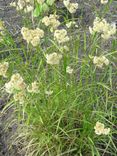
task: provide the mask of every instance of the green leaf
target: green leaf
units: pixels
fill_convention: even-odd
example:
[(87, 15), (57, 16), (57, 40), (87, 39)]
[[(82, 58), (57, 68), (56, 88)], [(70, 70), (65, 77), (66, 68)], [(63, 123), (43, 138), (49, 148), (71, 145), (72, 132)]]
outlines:
[(37, 5), (33, 13), (33, 16), (36, 17), (37, 17), (41, 14), (42, 10), (42, 6), (41, 5)]
[(45, 2), (42, 6), (43, 13), (44, 12), (48, 12), (49, 10), (49, 8), (47, 4)]
[(55, 1), (56, 0), (48, 0), (46, 1), (49, 6), (52, 6)]

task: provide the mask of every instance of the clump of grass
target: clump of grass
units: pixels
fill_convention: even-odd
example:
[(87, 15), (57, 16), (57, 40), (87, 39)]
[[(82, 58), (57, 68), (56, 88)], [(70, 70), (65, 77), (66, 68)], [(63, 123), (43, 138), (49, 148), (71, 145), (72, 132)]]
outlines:
[[(23, 31), (24, 38), (29, 44), (24, 42), (21, 35), (20, 37), (22, 42), (17, 49), (17, 44), (7, 31), (0, 45), (3, 49), (4, 45), (6, 49), (1, 51), (1, 56), (4, 54), (5, 61), (9, 62), (9, 67), (6, 78), (1, 78), (1, 88), (6, 83), (10, 82), (13, 86), (13, 90), (10, 96), (10, 101), (4, 109), (3, 112), (12, 107), (13, 107), (18, 127), (16, 135), (13, 138), (13, 143), (22, 145), (21, 152), (23, 152), (25, 156), (63, 156), (61, 155), (69, 156), (73, 155), (84, 156), (92, 156), (111, 155), (115, 156), (117, 151), (115, 143), (116, 139), (115, 137), (116, 133), (115, 124), (116, 126), (116, 114), (115, 110), (116, 106), (116, 97), (117, 93), (115, 85), (116, 77), (116, 62), (115, 62), (117, 54), (116, 47), (116, 39), (114, 38), (105, 41), (101, 38), (100, 33), (96, 32), (90, 35), (87, 26), (84, 31), (84, 27), (80, 26), (67, 29), (65, 40), (68, 34), (69, 40), (65, 43), (58, 42), (53, 37), (55, 32), (50, 32), (50, 28), (45, 26), (41, 23), (42, 15), (39, 20), (39, 27), (43, 29), (45, 34), (37, 46), (33, 46), (31, 43), (35, 36), (39, 39), (37, 34), (34, 33), (35, 28), (34, 26), (32, 34), (32, 25), (29, 25), (31, 32), (27, 35), (28, 31)], [(101, 135), (96, 134), (94, 128), (98, 120), (105, 125), (105, 127), (110, 128), (108, 135), (101, 134)], [(22, 90), (19, 81), (16, 80), (12, 81), (12, 75), (18, 73), (19, 73), (26, 85), (26, 89)], [(64, 15), (65, 21), (61, 24), (62, 28), (65, 28), (65, 24), (68, 20)], [(24, 93), (19, 95), (17, 99), (13, 97), (22, 91)], [(102, 56), (104, 56), (109, 62), (102, 61)], [(16, 83), (19, 83), (20, 89), (16, 89)], [(56, 54), (60, 54), (62, 57), (58, 59)], [(95, 64), (94, 60), (94, 56), (98, 56)], [(28, 20), (27, 18), (24, 26), (27, 26)], [(37, 27), (37, 19), (33, 22)], [(75, 21), (75, 17), (72, 17), (71, 21)], [(33, 86), (32, 82), (36, 82), (36, 86)], [(56, 12), (55, 5), (52, 9)], [(49, 23), (50, 27), (54, 23)], [(23, 98), (23, 102), (19, 101)], [(5, 53), (9, 54), (6, 57)], [(66, 69), (73, 69), (67, 71)]]

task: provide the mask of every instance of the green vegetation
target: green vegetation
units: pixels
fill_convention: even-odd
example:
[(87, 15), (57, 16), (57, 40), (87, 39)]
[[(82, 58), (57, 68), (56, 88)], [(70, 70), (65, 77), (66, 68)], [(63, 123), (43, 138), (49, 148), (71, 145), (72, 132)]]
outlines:
[[(5, 28), (1, 30), (0, 54), (1, 58), (0, 69), (0, 83), (2, 96), (7, 94), (9, 100), (2, 112), (3, 113), (7, 112), (7, 110), (13, 108), (15, 120), (8, 124), (16, 123), (18, 127), (16, 133), (13, 137), (13, 143), (21, 146), (21, 152), (25, 153), (25, 156), (107, 156), (105, 155), (116, 156), (117, 152), (116, 143), (116, 114), (117, 92), (116, 84), (117, 68), (116, 64), (117, 54), (116, 46), (117, 44), (114, 32), (116, 27), (102, 20), (108, 10), (112, 0), (109, 3), (104, 5), (104, 9), (100, 12), (96, 11), (96, 16), (100, 17), (95, 28), (90, 24), (93, 32), (91, 35), (88, 27), (77, 25), (77, 18), (72, 17), (70, 20), (68, 17), (69, 11), (66, 15), (62, 14), (59, 18), (54, 15), (63, 11), (56, 8), (54, 3), (51, 7), (53, 16), (51, 18), (48, 11), (45, 22), (43, 19), (45, 15), (44, 13), (37, 17), (30, 18), (27, 13), (21, 33), (18, 37), (18, 43)], [(4, 70), (8, 67), (3, 67), (3, 62), (8, 62), (9, 64), (8, 70)], [(95, 127), (97, 122), (102, 123), (102, 127)], [(101, 35), (105, 35), (109, 34), (108, 39), (104, 39)], [(60, 31), (59, 26), (64, 30), (59, 36)], [(58, 22), (60, 18), (64, 20), (60, 23)], [(66, 23), (69, 23), (70, 26), (66, 26)], [(39, 30), (35, 30), (38, 26)], [(101, 128), (105, 125), (105, 129)], [(103, 130), (107, 129), (107, 133)], [(42, 31), (44, 31), (44, 36)]]

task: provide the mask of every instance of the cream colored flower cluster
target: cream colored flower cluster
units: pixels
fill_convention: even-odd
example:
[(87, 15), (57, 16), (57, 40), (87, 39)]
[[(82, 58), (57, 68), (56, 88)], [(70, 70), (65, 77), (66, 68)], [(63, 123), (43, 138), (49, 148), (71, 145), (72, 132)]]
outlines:
[(7, 93), (12, 94), (13, 94), (14, 99), (15, 101), (19, 101), (19, 103), (23, 103), (24, 101), (25, 94), (23, 93), (25, 93), (26, 85), (23, 79), (19, 73), (15, 73), (17, 74), (13, 74), (11, 77), (11, 80), (7, 83), (5, 83), (5, 89)]
[(69, 66), (66, 67), (66, 71), (68, 74), (72, 74), (73, 73), (73, 69)]
[(26, 40), (28, 44), (31, 43), (34, 47), (38, 45), (40, 43), (40, 39), (43, 38), (44, 34), (44, 31), (41, 29), (37, 28), (34, 30), (26, 28), (27, 27), (22, 27), (21, 32), (22, 35), (24, 40)]
[(63, 2), (65, 6), (68, 10), (70, 13), (75, 13), (78, 8), (78, 3), (71, 3), (70, 0), (63, 0)]
[(107, 4), (108, 2), (108, 0), (101, 0), (101, 4)]
[(20, 103), (24, 103), (26, 94), (26, 91), (30, 93), (39, 93), (39, 86), (37, 82), (35, 81), (30, 84), (32, 85), (27, 86), (23, 79), (19, 73), (15, 73), (17, 74), (13, 74), (11, 77), (11, 80), (7, 83), (5, 83), (5, 91), (10, 94), (13, 94), (14, 100), (19, 102)]
[(16, 10), (20, 11), (18, 10), (24, 10), (25, 14), (26, 13), (33, 11), (34, 7), (34, 0), (19, 0), (16, 2), (12, 2), (11, 1), (10, 6), (16, 7)]
[(9, 67), (9, 63), (7, 62), (2, 62), (4, 63), (0, 63), (0, 75), (4, 77), (8, 77), (6, 75), (6, 73)]
[(31, 83), (32, 84), (27, 87), (27, 91), (30, 93), (39, 93), (39, 84), (35, 81)]
[(49, 26), (50, 28), (51, 33), (52, 32), (57, 29), (57, 28), (60, 24), (59, 19), (58, 21), (59, 17), (59, 16), (55, 14), (50, 14), (49, 16), (45, 16), (42, 20), (42, 24), (43, 22), (45, 26)]
[(110, 128), (105, 128), (104, 124), (100, 122), (96, 122), (96, 125), (94, 126), (95, 132), (97, 135), (102, 135), (100, 134), (108, 135), (110, 132)]
[(94, 63), (96, 67), (102, 68), (104, 64), (105, 65), (107, 65), (105, 66), (109, 65), (109, 61), (105, 56), (101, 56), (97, 57), (99, 56), (94, 56), (93, 60), (93, 64)]
[(89, 29), (90, 33), (93, 34), (96, 32), (101, 33), (101, 36), (102, 38), (107, 40), (108, 39), (113, 35), (116, 33), (116, 24), (115, 23), (111, 24), (108, 23), (105, 19), (101, 19), (98, 17), (97, 16), (95, 20), (94, 21), (92, 29), (90, 26)]
[(59, 30), (55, 30), (54, 35), (54, 40), (56, 40), (59, 44), (64, 43), (69, 41), (69, 36), (68, 38), (67, 31), (65, 29), (61, 29)]
[(69, 28), (70, 28), (74, 26), (77, 28), (78, 28), (78, 26), (75, 21), (71, 21), (67, 23), (66, 22), (66, 27)]
[(45, 93), (47, 96), (51, 96), (53, 94), (53, 90), (46, 90)]
[(46, 57), (46, 62), (51, 65), (55, 65), (59, 64), (61, 59), (62, 59), (62, 55), (54, 52), (55, 53), (47, 54)]
[(23, 79), (19, 73), (15, 73), (17, 74), (13, 74), (11, 77), (11, 80), (7, 83), (5, 83), (5, 89), (7, 93), (12, 94), (18, 91), (24, 91), (26, 87), (26, 85)]

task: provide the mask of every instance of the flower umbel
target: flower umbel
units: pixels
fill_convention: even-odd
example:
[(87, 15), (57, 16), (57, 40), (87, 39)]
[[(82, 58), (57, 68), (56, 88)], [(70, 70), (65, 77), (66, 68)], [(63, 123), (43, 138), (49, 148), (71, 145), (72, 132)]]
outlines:
[(97, 135), (102, 135), (100, 134), (108, 135), (110, 132), (110, 128), (105, 128), (104, 124), (100, 122), (96, 122), (96, 125), (94, 126), (95, 132)]
[(17, 91), (24, 91), (26, 87), (26, 85), (23, 79), (20, 75), (19, 73), (15, 73), (17, 74), (13, 74), (10, 81), (7, 83), (5, 83), (5, 89), (7, 93), (11, 94), (16, 92)]
[(59, 16), (55, 14), (50, 14), (49, 16), (45, 16), (42, 20), (42, 24), (43, 22), (45, 26), (49, 26), (50, 28), (51, 33), (52, 32), (57, 29), (57, 28), (60, 24), (59, 19), (58, 21)]
[(39, 93), (39, 84), (35, 81), (33, 82), (32, 82), (31, 86), (29, 86), (27, 87), (27, 91), (30, 93)]
[(60, 29), (62, 30), (55, 30), (54, 35), (54, 39), (57, 40), (58, 43), (64, 43), (69, 41), (69, 36), (68, 38), (67, 31), (64, 29)]
[(33, 11), (34, 7), (34, 1), (32, 0), (18, 0), (16, 3), (15, 1), (10, 3), (10, 6), (15, 7), (16, 7), (16, 9), (17, 11), (22, 10), (24, 10), (25, 14), (26, 13)]
[(105, 65), (107, 65), (105, 66), (109, 65), (109, 60), (104, 56), (98, 56), (100, 57), (94, 56), (93, 60), (93, 64), (94, 63), (96, 67), (102, 68), (104, 64)]
[(75, 13), (78, 8), (78, 3), (71, 3), (70, 0), (64, 0), (63, 2), (65, 6), (68, 10), (70, 13)]
[(24, 40), (26, 40), (28, 44), (31, 43), (34, 47), (38, 45), (40, 43), (40, 39), (43, 38), (44, 34), (44, 31), (41, 29), (37, 28), (34, 30), (26, 28), (27, 27), (22, 27), (21, 32), (22, 35)]
[(105, 19), (101, 19), (98, 17), (96, 17), (94, 21), (92, 29), (90, 26), (89, 29), (90, 33), (93, 34), (96, 32), (100, 33), (102, 38), (106, 40), (110, 38), (112, 37), (110, 36), (113, 36), (116, 32), (116, 24), (115, 23), (109, 24)]
[(67, 73), (72, 74), (73, 73), (73, 69), (69, 66), (67, 66), (66, 71)]
[(107, 4), (108, 2), (108, 0), (101, 0), (101, 4)]
[(62, 59), (62, 55), (54, 52), (55, 53), (47, 54), (46, 56), (46, 60), (48, 64), (53, 65), (59, 64), (61, 59)]
[(45, 93), (48, 97), (49, 96), (53, 94), (53, 90), (46, 90)]

